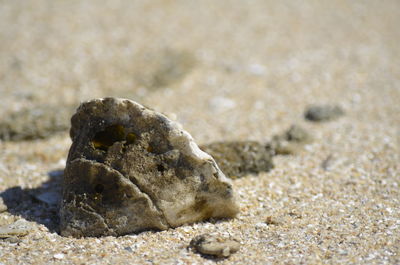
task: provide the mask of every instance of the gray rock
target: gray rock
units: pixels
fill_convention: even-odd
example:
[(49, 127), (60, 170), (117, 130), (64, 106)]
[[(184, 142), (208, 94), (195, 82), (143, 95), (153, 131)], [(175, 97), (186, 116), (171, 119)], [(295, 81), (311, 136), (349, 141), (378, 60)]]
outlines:
[(296, 143), (293, 143), (282, 139), (278, 137), (273, 137), (273, 139), (268, 144), (269, 147), (274, 150), (274, 155), (293, 155), (298, 153), (302, 148), (302, 146)]
[(220, 258), (226, 258), (240, 249), (240, 244), (238, 241), (226, 238), (219, 237), (208, 234), (202, 234), (192, 239), (190, 243), (190, 247), (194, 249), (198, 252), (204, 255), (209, 255), (214, 256)]
[(333, 120), (345, 114), (342, 108), (336, 105), (314, 105), (308, 107), (305, 112), (304, 117), (308, 120), (317, 122)]
[(121, 235), (152, 229), (165, 229), (211, 218), (234, 217), (238, 211), (231, 183), (223, 174), (211, 156), (199, 149), (189, 134), (181, 129), (180, 125), (158, 113), (130, 100), (110, 98), (92, 100), (81, 105), (71, 120), (72, 126), (70, 133), (73, 142), (69, 152), (64, 178), (63, 191), (60, 213), (60, 229), (62, 235), (78, 237), (86, 236)]
[(265, 172), (271, 170), (273, 167), (273, 160), (272, 162), (273, 154), (272, 149), (265, 145), (265, 144), (254, 141), (233, 141), (231, 142), (219, 142), (201, 146), (202, 150), (210, 154), (217, 162), (224, 174), (231, 178), (237, 178), (242, 177), (248, 174), (257, 174), (261, 172)]
[(312, 138), (310, 134), (303, 128), (300, 126), (296, 124), (294, 124), (284, 133), (283, 137), (284, 135), (285, 140), (292, 142), (309, 142)]
[(298, 125), (294, 124), (286, 131), (284, 133), (273, 136), (272, 140), (266, 145), (273, 150), (275, 155), (290, 155), (298, 153), (302, 149), (304, 145), (312, 141), (312, 136), (308, 132)]

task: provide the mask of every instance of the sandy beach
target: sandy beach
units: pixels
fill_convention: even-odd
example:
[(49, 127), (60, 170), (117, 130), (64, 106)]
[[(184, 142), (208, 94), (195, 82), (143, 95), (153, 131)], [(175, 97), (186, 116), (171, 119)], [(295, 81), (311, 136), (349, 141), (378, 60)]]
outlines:
[[(0, 122), (3, 132), (9, 130), (9, 139), (0, 139), (0, 227), (23, 223), (24, 234), (0, 237), (0, 264), (296, 264), (400, 264), (400, 2), (395, 0), (379, 1), (273, 1), (267, 0), (233, 1), (123, 1), (31, 0), (0, 1)], [(64, 237), (59, 234), (58, 208), (64, 168), (71, 143), (68, 132), (69, 119), (81, 102), (95, 98), (110, 96), (128, 98), (163, 113), (182, 124), (199, 145), (226, 141), (251, 140), (266, 143), (295, 123), (305, 129), (314, 139), (291, 155), (278, 155), (273, 158), (274, 168), (270, 171), (235, 179), (232, 184), (241, 210), (236, 218), (228, 220), (210, 220), (163, 231), (150, 231), (117, 237), (83, 238), (79, 239)], [(237, 239), (241, 244), (240, 250), (224, 260), (201, 256), (188, 247), (192, 237), (205, 233)], [(345, 112), (343, 116), (324, 122), (311, 122), (304, 118), (304, 110), (312, 104), (331, 104), (340, 106)], [(18, 114), (27, 110), (28, 116)]]

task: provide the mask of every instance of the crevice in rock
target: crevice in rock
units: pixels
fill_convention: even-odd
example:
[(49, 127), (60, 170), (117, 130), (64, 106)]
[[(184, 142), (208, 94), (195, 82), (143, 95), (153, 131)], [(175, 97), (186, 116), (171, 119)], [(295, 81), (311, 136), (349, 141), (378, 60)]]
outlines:
[[(164, 220), (168, 225), (169, 226), (171, 226), (166, 217), (162, 209), (160, 208), (159, 207), (156, 202), (156, 199), (147, 192), (145, 192), (141, 186), (135, 178), (128, 178), (130, 182), (138, 188), (141, 193), (145, 195), (149, 198), (153, 205), (161, 216), (162, 216)], [(123, 176), (125, 176), (119, 170), (112, 168), (110, 168), (116, 171)]]
[(113, 232), (111, 233), (115, 234), (114, 230), (111, 228), (110, 227), (105, 218), (96, 212), (93, 208), (88, 205), (82, 205), (81, 208), (82, 210), (88, 212), (86, 213), (92, 214), (101, 220), (102, 223), (104, 224), (108, 231)]

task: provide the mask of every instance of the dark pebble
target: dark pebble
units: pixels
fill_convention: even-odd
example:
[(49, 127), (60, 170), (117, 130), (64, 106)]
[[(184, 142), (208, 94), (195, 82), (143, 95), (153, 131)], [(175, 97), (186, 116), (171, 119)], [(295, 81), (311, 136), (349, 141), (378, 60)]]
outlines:
[(343, 115), (344, 115), (344, 113), (343, 109), (336, 105), (312, 105), (314, 106), (309, 106), (306, 110), (304, 115), (306, 120), (317, 122), (327, 121), (335, 119)]

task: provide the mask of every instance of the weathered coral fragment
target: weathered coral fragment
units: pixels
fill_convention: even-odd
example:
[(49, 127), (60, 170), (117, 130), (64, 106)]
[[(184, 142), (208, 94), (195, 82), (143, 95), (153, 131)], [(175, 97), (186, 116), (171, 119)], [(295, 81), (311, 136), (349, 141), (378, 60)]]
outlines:
[(272, 162), (273, 154), (272, 149), (262, 143), (254, 141), (233, 141), (229, 142), (219, 142), (201, 146), (201, 149), (210, 154), (217, 162), (224, 174), (231, 178), (236, 178), (244, 176), (248, 174), (256, 174), (268, 171), (273, 168), (273, 160)]
[(60, 228), (62, 235), (78, 237), (85, 236), (120, 235), (151, 229), (164, 229), (211, 218), (234, 217), (238, 210), (230, 181), (223, 174), (211, 156), (199, 149), (189, 134), (181, 129), (180, 125), (170, 120), (163, 115), (144, 107), (139, 104), (129, 100), (110, 98), (92, 100), (81, 105), (71, 120), (72, 126), (70, 133), (73, 142), (69, 154), (64, 177), (63, 192), (60, 214)]

